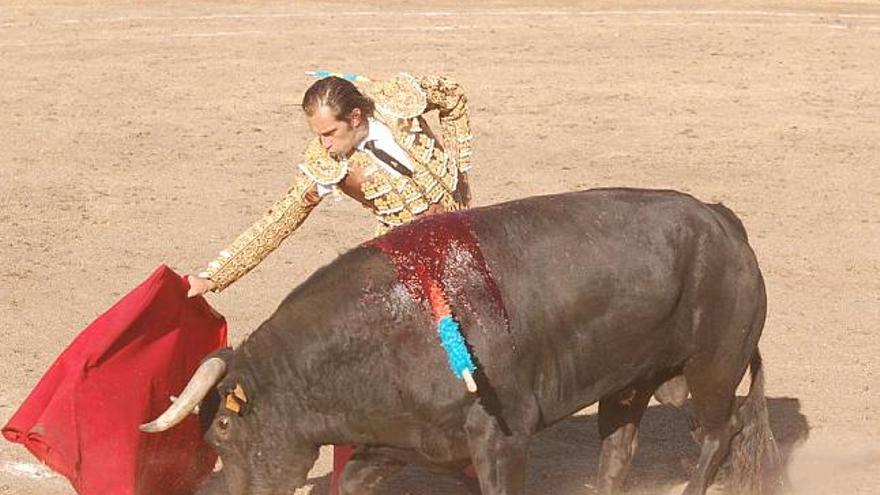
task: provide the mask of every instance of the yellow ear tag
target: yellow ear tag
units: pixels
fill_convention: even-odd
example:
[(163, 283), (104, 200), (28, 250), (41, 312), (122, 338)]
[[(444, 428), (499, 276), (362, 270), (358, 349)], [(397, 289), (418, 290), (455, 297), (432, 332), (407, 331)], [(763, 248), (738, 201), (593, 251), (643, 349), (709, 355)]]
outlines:
[(236, 399), (232, 393), (226, 395), (225, 404), (225, 408), (237, 414), (241, 412), (241, 407)]
[(246, 394), (242, 386), (238, 382), (232, 392), (226, 394), (225, 401), (225, 408), (237, 414), (241, 412), (242, 408), (241, 404), (245, 404), (248, 402)]
[(247, 397), (243, 388), (240, 384), (236, 383), (236, 385), (233, 391), (234, 396), (244, 403), (247, 403), (248, 401)]

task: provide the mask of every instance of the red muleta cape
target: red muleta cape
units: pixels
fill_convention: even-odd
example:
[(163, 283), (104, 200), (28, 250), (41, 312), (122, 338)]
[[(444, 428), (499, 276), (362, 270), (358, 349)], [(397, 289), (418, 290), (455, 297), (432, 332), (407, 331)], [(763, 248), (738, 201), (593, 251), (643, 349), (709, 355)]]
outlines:
[(189, 495), (213, 468), (217, 455), (203, 442), (197, 416), (193, 416), (165, 433), (141, 433), (137, 426), (158, 416), (170, 405), (169, 396), (179, 394), (202, 359), (208, 354), (227, 345), (226, 321), (200, 297), (187, 299), (187, 282), (163, 264), (145, 281), (87, 327), (57, 359), (1, 432), (9, 441), (21, 443), (39, 459), (68, 478), (80, 495)]

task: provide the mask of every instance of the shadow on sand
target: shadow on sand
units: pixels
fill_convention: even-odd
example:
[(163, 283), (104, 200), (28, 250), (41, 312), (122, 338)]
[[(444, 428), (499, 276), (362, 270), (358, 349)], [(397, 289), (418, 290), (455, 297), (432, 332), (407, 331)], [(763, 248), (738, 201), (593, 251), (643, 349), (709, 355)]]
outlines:
[[(600, 445), (595, 411), (590, 413), (571, 417), (541, 432), (532, 439), (529, 454), (529, 475), (527, 492), (531, 494), (588, 495), (594, 493), (593, 486), (597, 468)], [(689, 404), (681, 409), (660, 405), (649, 407), (641, 423), (639, 449), (629, 473), (627, 491), (640, 494), (667, 493), (671, 487), (685, 483), (699, 453), (697, 444), (691, 439), (689, 421)], [(787, 467), (793, 450), (808, 438), (809, 427), (806, 417), (801, 414), (799, 400), (792, 398), (767, 398), (771, 426), (780, 448), (784, 463)], [(434, 475), (416, 467), (408, 467), (389, 481), (381, 493), (389, 495), (464, 495), (468, 493), (460, 483), (452, 478)], [(327, 495), (330, 475), (309, 479), (312, 495)]]

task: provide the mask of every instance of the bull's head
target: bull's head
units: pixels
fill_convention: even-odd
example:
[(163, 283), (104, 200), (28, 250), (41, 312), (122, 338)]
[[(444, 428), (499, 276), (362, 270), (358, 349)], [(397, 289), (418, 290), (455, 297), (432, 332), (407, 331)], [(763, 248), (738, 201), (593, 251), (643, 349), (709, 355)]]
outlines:
[(288, 494), (305, 483), (307, 474), (319, 454), (317, 447), (291, 437), (289, 424), (293, 418), (267, 410), (260, 410), (261, 404), (251, 401), (242, 385), (232, 376), (227, 376), (227, 359), (215, 356), (204, 361), (195, 373), (177, 400), (157, 419), (140, 427), (143, 432), (159, 432), (167, 430), (180, 423), (199, 406), (214, 389), (220, 398), (219, 407), (201, 408), (199, 412), (204, 424), (210, 425), (205, 436), (206, 441), (216, 448), (222, 460), (223, 470), (217, 473), (199, 490), (198, 495), (265, 495)]

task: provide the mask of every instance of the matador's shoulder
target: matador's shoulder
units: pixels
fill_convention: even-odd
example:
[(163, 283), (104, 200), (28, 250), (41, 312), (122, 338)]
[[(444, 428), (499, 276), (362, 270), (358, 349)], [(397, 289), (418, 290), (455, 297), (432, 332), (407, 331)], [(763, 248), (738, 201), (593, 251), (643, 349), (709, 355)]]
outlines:
[(423, 114), (427, 107), (427, 94), (417, 78), (407, 73), (401, 73), (394, 77), (381, 81), (371, 81), (363, 85), (363, 90), (375, 103), (378, 111), (385, 116), (401, 119), (409, 119)]
[(306, 149), (304, 162), (299, 165), (300, 170), (308, 177), (317, 183), (324, 186), (331, 186), (337, 184), (344, 178), (347, 173), (347, 165), (345, 161), (341, 161), (334, 158), (321, 143), (319, 138), (315, 138), (309, 144)]

